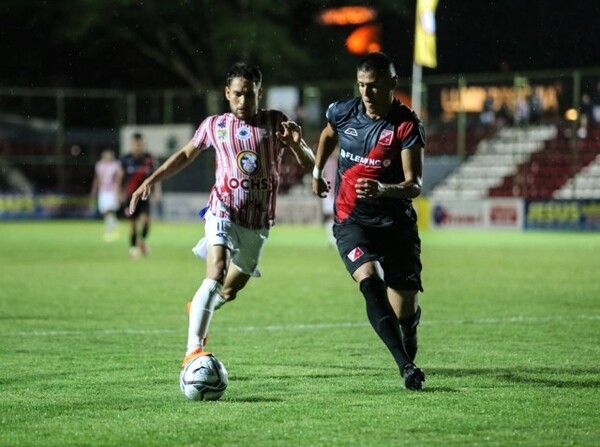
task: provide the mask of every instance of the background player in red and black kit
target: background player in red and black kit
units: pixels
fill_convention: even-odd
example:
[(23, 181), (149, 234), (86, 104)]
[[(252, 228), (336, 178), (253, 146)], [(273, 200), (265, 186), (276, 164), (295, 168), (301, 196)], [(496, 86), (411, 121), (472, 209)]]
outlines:
[(125, 214), (130, 221), (130, 255), (132, 259), (138, 259), (140, 254), (147, 255), (149, 251), (146, 241), (149, 233), (150, 221), (150, 203), (147, 201), (140, 203), (133, 213), (129, 213), (128, 208), (131, 197), (136, 190), (155, 169), (155, 165), (152, 155), (144, 151), (144, 141), (143, 136), (139, 133), (135, 133), (132, 138), (131, 147), (131, 152), (120, 158), (124, 173), (124, 185), (123, 190), (125, 194)]
[(322, 198), (330, 187), (322, 175), (326, 161), (335, 148), (339, 146), (334, 208), (335, 212), (334, 234), (340, 255), (348, 271), (357, 283), (366, 301), (367, 316), (373, 328), (392, 354), (408, 389), (421, 390), (426, 376), (414, 363), (417, 347), (416, 329), (420, 318), (417, 293), (423, 290), (421, 283), (420, 239), (417, 228), (417, 219), (411, 200), (420, 194), (422, 182), (423, 150), (425, 139), (422, 123), (415, 113), (392, 96), (398, 79), (392, 60), (386, 54), (378, 52), (366, 55), (357, 65), (357, 82), (361, 97), (332, 103), (327, 110), (327, 125), (321, 133), (313, 174), (313, 191)]

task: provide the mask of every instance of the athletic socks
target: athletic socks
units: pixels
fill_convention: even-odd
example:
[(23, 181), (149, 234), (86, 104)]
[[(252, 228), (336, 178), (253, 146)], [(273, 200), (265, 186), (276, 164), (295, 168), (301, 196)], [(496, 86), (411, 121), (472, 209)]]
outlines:
[(197, 348), (203, 348), (203, 341), (207, 334), (214, 311), (216, 298), (223, 285), (213, 279), (204, 279), (200, 287), (193, 298), (190, 308), (189, 319), (187, 349), (187, 354)]
[(141, 235), (142, 239), (146, 240), (149, 232), (149, 223), (145, 223), (144, 225), (143, 223)]
[(215, 311), (219, 309), (227, 302), (221, 295), (217, 294), (217, 295), (214, 300), (214, 308), (213, 310)]
[(420, 321), (421, 313), (421, 308), (417, 307), (416, 313), (409, 317), (399, 320), (400, 328), (406, 351), (409, 356), (413, 361), (417, 353), (418, 348), (417, 341), (417, 327)]
[(361, 292), (365, 298), (367, 315), (370, 323), (372, 327), (391, 353), (401, 372), (404, 371), (404, 367), (412, 362), (407, 353), (403, 344), (400, 329), (397, 318), (388, 300), (385, 282), (380, 278), (376, 276), (372, 276), (361, 281), (359, 285)]

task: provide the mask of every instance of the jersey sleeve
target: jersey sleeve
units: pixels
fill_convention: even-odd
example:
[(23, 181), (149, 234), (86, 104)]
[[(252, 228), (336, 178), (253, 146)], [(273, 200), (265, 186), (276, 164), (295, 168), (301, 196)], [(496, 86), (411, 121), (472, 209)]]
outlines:
[(334, 102), (329, 105), (326, 111), (326, 117), (327, 121), (336, 132), (337, 132), (338, 118), (339, 115), (338, 110), (338, 102)]
[(202, 121), (196, 130), (193, 139), (193, 143), (195, 148), (201, 151), (206, 149), (212, 145), (211, 132), (211, 124), (213, 120), (211, 116)]
[(402, 149), (408, 149), (414, 146), (425, 146), (425, 132), (423, 124), (419, 119), (413, 119), (415, 120), (406, 121), (400, 124), (397, 129), (397, 139), (402, 142)]

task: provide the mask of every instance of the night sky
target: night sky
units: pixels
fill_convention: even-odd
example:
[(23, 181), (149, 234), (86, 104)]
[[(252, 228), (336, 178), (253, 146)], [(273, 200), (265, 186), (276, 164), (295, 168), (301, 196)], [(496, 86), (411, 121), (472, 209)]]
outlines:
[(443, 73), (514, 71), (546, 69), (555, 69), (600, 66), (600, 0), (440, 0), (437, 11), (438, 72)]
[[(424, 75), (511, 72), (600, 67), (600, 0), (440, 0), (436, 11), (438, 68), (424, 70)], [(166, 86), (186, 86), (185, 82), (127, 45), (92, 36), (77, 42), (59, 44), (49, 36), (48, 27), (60, 26), (60, 21), (47, 16), (42, 20), (33, 16), (16, 21), (7, 5), (0, 5), (0, 55), (2, 62), (0, 86), (53, 86), (137, 88), (158, 88)], [(381, 13), (378, 18), (381, 24), (383, 49), (394, 58), (400, 76), (411, 75), (414, 32), (414, 17)], [(313, 42), (304, 46), (317, 65), (310, 73), (318, 80), (335, 79), (352, 76), (347, 67), (353, 67), (343, 43), (345, 35), (338, 32), (339, 41), (326, 48)], [(291, 31), (300, 46), (319, 30), (314, 21), (315, 12), (336, 2), (319, 3), (308, 1), (298, 3), (294, 16), (297, 22)], [(346, 62), (334, 73), (336, 56), (345, 55)], [(377, 7), (378, 2), (365, 0), (364, 4)], [(358, 4), (351, 1), (339, 1), (339, 5)], [(14, 5), (25, 7), (25, 3), (9, 2)], [(416, 0), (410, 0), (414, 8)]]

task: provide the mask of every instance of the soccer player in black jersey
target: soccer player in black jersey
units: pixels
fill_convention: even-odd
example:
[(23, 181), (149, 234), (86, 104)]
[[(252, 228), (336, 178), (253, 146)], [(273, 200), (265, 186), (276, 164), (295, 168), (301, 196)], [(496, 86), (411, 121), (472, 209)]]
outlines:
[(417, 217), (411, 201), (421, 193), (425, 137), (422, 123), (416, 113), (393, 96), (398, 78), (392, 60), (385, 53), (377, 52), (365, 56), (358, 62), (356, 75), (360, 97), (332, 103), (326, 112), (327, 124), (320, 136), (312, 182), (313, 191), (320, 197), (325, 197), (332, 179), (323, 179), (323, 169), (330, 154), (339, 146), (334, 208), (335, 212), (334, 234), (340, 255), (348, 271), (357, 283), (365, 299), (367, 316), (374, 330), (390, 351), (399, 368), (407, 389), (421, 390), (426, 376), (414, 363), (417, 347), (417, 327), (420, 317), (418, 293), (423, 290), (421, 282), (420, 240), (417, 227)]
[[(132, 138), (131, 143), (131, 152), (120, 158), (124, 173), (124, 185), (123, 190), (125, 194), (125, 215), (130, 221), (130, 257), (135, 260), (139, 259), (141, 253), (144, 257), (150, 252), (147, 243), (151, 219), (150, 206), (149, 202), (145, 201), (138, 206), (133, 213), (129, 213), (127, 207), (134, 192), (155, 169), (155, 163), (151, 153), (145, 152), (144, 145), (144, 139), (143, 135), (139, 133), (135, 133)], [(160, 186), (158, 183), (155, 187), (155, 197), (160, 197), (161, 191)]]

